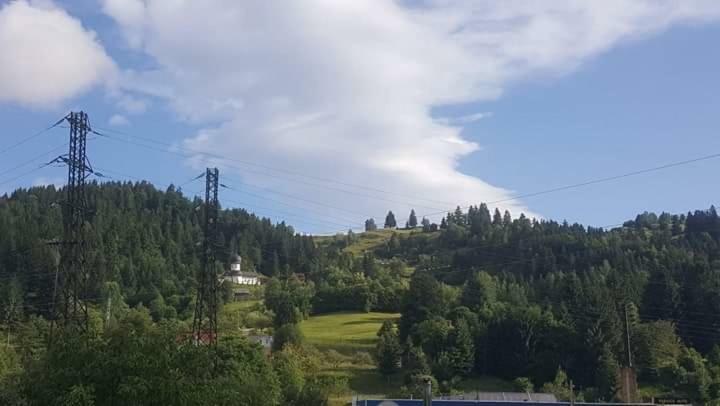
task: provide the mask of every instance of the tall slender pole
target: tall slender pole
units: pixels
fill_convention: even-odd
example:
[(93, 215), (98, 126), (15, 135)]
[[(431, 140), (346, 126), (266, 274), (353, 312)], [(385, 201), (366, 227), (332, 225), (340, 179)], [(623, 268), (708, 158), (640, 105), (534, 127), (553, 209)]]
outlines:
[(202, 265), (199, 275), (194, 319), (193, 324), (193, 342), (198, 345), (201, 341), (214, 345), (217, 341), (218, 283), (215, 268), (216, 257), (215, 252), (218, 241), (218, 227), (219, 203), (218, 199), (219, 177), (219, 170), (215, 168), (207, 168), (206, 173), (205, 208), (203, 230), (204, 237), (203, 242)]
[(86, 153), (87, 134), (91, 131), (88, 116), (85, 112), (72, 112), (65, 118), (70, 126), (69, 149), (67, 155), (56, 158), (53, 162), (61, 162), (66, 164), (68, 168), (68, 179), (66, 187), (66, 199), (63, 212), (63, 224), (64, 232), (63, 241), (55, 243), (60, 247), (60, 264), (56, 279), (55, 289), (59, 288), (60, 298), (53, 298), (53, 321), (58, 320), (63, 328), (83, 332), (88, 331), (88, 309), (86, 301), (89, 278), (85, 265), (85, 235), (86, 193), (85, 189), (87, 176), (92, 173), (92, 169), (89, 165)]
[(628, 367), (632, 368), (631, 344), (630, 339), (630, 333), (629, 320), (628, 315), (627, 308), (629, 304), (625, 303), (627, 304), (624, 307), (625, 319), (626, 339), (627, 361), (627, 363)]
[(431, 406), (432, 404), (432, 383), (431, 379), (427, 378), (426, 378), (425, 382), (423, 406)]

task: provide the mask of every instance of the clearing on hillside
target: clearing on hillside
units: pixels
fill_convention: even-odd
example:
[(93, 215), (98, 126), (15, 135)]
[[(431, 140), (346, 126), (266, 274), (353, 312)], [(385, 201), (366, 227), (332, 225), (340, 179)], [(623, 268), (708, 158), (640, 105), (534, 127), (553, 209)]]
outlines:
[[(394, 233), (405, 236), (416, 233), (421, 235), (422, 231), (421, 227), (412, 230), (402, 229), (381, 229), (374, 231), (364, 232), (355, 234), (355, 239), (351, 244), (344, 248), (344, 251), (354, 254), (362, 254), (363, 252), (375, 249), (386, 243)], [(315, 236), (313, 237), (317, 244), (321, 246), (327, 246), (340, 239), (344, 241), (347, 237), (347, 234), (339, 234), (332, 236)], [(440, 234), (438, 233), (428, 233), (428, 235), (433, 234)]]
[(371, 313), (345, 312), (311, 317), (300, 325), (307, 342), (321, 350), (333, 349), (345, 354), (350, 354), (360, 351), (373, 351), (377, 338), (376, 334), (385, 320), (393, 320), (399, 318), (400, 314), (371, 312)]

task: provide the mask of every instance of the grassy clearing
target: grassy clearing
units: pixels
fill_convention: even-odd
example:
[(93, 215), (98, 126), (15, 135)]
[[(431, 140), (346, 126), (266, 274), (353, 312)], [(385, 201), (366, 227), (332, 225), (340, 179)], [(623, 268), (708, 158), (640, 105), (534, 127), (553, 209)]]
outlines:
[(344, 312), (312, 317), (303, 322), (300, 326), (307, 342), (322, 351), (332, 349), (349, 356), (363, 351), (369, 352), (374, 348), (377, 338), (376, 334), (384, 321), (398, 318), (400, 314), (376, 313), (362, 313)]
[(230, 302), (225, 304), (223, 308), (223, 312), (227, 313), (231, 313), (243, 311), (248, 311), (255, 307), (255, 306), (261, 302), (260, 300), (248, 300), (244, 301)]
[[(362, 254), (363, 252), (375, 249), (386, 243), (391, 237), (393, 233), (397, 233), (399, 235), (408, 235), (414, 233), (422, 233), (421, 229), (410, 230), (400, 229), (380, 229), (375, 231), (359, 233), (356, 234), (357, 240), (343, 250), (353, 254)], [(336, 236), (317, 236), (313, 238), (317, 244), (322, 246), (331, 244), (336, 238), (343, 238), (347, 237), (343, 234)]]
[(312, 317), (302, 323), (300, 327), (305, 337), (306, 343), (312, 345), (322, 352), (331, 353), (333, 349), (341, 354), (342, 359), (334, 365), (326, 362), (325, 373), (345, 377), (348, 383), (349, 392), (340, 395), (331, 399), (331, 405), (346, 405), (354, 394), (376, 395), (382, 397), (393, 390), (393, 380), (389, 381), (377, 372), (370, 354), (373, 350), (377, 339), (377, 332), (385, 320), (398, 318), (400, 314), (343, 312)]
[[(397, 391), (403, 384), (402, 373), (389, 377), (384, 377), (378, 372), (370, 355), (374, 348), (377, 338), (376, 334), (383, 321), (397, 319), (399, 314), (373, 313), (354, 313), (349, 312), (316, 316), (304, 321), (300, 326), (305, 336), (306, 342), (326, 354), (336, 351), (341, 354), (342, 360), (333, 362), (325, 362), (325, 373), (345, 377), (348, 383), (348, 392), (332, 398), (331, 405), (345, 405), (354, 394), (369, 398), (384, 398)], [(513, 391), (513, 385), (509, 382), (488, 376), (473, 376), (460, 383), (459, 390), (470, 393), (476, 391)]]

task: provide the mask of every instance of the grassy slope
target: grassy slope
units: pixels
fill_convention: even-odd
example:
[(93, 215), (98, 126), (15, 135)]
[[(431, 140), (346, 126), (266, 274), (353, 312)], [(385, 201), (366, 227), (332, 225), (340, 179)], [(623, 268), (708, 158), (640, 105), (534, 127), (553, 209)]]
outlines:
[[(421, 229), (410, 230), (398, 229), (393, 230), (389, 229), (380, 229), (376, 231), (366, 232), (356, 234), (358, 239), (352, 244), (344, 249), (344, 251), (354, 254), (361, 254), (366, 251), (374, 249), (386, 243), (391, 237), (393, 233), (397, 233), (401, 235), (408, 235), (412, 233), (422, 233)], [(333, 241), (336, 238), (343, 238), (346, 236), (343, 235), (339, 236), (317, 236), (313, 237), (316, 243), (321, 246), (326, 245)]]
[(360, 351), (372, 351), (375, 345), (377, 331), (385, 320), (399, 318), (399, 314), (375, 313), (362, 313), (344, 312), (312, 317), (301, 324), (301, 329), (308, 343), (323, 351), (333, 349), (349, 356)]
[[(377, 339), (376, 334), (384, 320), (398, 318), (400, 314), (372, 313), (357, 313), (345, 312), (312, 317), (301, 324), (301, 329), (307, 342), (322, 351), (335, 350), (346, 356), (344, 360), (334, 367), (328, 366), (326, 372), (346, 377), (351, 392), (333, 399), (333, 405), (347, 404), (352, 395), (359, 395), (366, 398), (385, 398), (389, 394), (396, 392), (403, 383), (401, 374), (387, 378), (379, 374), (371, 358), (367, 357), (357, 357), (358, 353), (372, 353)], [(485, 391), (512, 391), (514, 387), (510, 383), (491, 377), (472, 377), (460, 383), (461, 389), (468, 392), (472, 392), (476, 390)]]
[(388, 381), (377, 372), (371, 358), (365, 356), (364, 360), (354, 356), (360, 353), (371, 353), (374, 348), (377, 332), (385, 320), (398, 318), (399, 314), (373, 313), (358, 313), (345, 312), (312, 317), (301, 324), (301, 328), (307, 343), (312, 345), (324, 352), (331, 350), (335, 350), (346, 356), (345, 360), (335, 367), (328, 366), (326, 372), (347, 378), (350, 392), (330, 400), (332, 405), (343, 405), (350, 401), (353, 394), (375, 395), (382, 397), (396, 388), (396, 383), (392, 380)]

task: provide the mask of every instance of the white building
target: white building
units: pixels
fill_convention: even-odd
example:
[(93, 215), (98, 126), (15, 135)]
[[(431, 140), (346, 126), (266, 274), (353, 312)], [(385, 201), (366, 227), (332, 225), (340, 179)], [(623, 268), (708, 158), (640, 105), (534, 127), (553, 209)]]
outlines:
[(259, 274), (252, 272), (242, 272), (242, 259), (240, 256), (236, 256), (234, 261), (230, 264), (230, 270), (224, 275), (223, 279), (237, 285), (262, 285), (262, 278)]
[(273, 336), (265, 335), (251, 335), (247, 338), (252, 342), (257, 343), (261, 345), (264, 349), (269, 349), (272, 347), (273, 341)]
[(234, 260), (231, 264), (230, 267), (230, 271), (240, 272), (242, 267), (242, 257), (238, 255), (236, 255)]
[(242, 285), (262, 285), (262, 280), (260, 275), (256, 273), (251, 272), (231, 271), (224, 276), (224, 280), (228, 281), (235, 284)]

